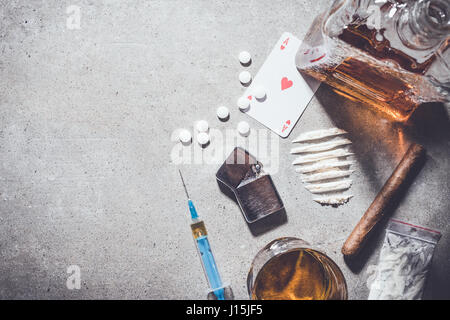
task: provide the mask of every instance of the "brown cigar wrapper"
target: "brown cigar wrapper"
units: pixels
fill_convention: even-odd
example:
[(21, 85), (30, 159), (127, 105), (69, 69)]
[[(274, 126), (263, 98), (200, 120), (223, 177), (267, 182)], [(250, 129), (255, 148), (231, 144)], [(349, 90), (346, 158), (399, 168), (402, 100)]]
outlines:
[(421, 145), (413, 143), (408, 149), (404, 156), (382, 188), (370, 206), (364, 214), (344, 244), (341, 251), (343, 255), (350, 257), (357, 255), (363, 246), (365, 242), (374, 228), (385, 215), (385, 211), (396, 198), (410, 175), (414, 174), (415, 169), (425, 158), (426, 151)]

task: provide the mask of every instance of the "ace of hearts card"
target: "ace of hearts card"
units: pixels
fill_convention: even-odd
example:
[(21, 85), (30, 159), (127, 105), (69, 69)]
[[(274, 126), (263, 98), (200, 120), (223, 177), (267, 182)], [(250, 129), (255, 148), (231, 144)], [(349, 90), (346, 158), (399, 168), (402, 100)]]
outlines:
[[(250, 106), (246, 113), (253, 118), (283, 138), (287, 138), (307, 106), (320, 84), (320, 82), (303, 75), (297, 70), (295, 63), (295, 57), (301, 43), (301, 41), (290, 33), (285, 32), (281, 37), (262, 66), (250, 85), (245, 92), (244, 96), (250, 100)], [(262, 86), (266, 92), (266, 96), (262, 99), (256, 99), (253, 95), (253, 91), (257, 86)]]

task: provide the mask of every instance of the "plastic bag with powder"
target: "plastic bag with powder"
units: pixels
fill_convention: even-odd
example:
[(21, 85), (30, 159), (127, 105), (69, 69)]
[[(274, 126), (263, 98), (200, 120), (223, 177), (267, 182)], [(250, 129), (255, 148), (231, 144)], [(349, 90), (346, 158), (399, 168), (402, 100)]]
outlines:
[(370, 287), (369, 300), (417, 300), (421, 299), (428, 271), (430, 267), (434, 249), (441, 236), (437, 231), (409, 224), (396, 220), (390, 220), (386, 233), (377, 268)]

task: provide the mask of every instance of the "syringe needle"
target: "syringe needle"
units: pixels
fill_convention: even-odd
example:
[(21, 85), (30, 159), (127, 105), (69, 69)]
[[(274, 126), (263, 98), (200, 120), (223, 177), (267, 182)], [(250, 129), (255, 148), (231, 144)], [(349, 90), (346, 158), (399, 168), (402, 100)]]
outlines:
[(180, 169), (179, 171), (180, 175), (183, 185), (186, 195), (188, 199), (188, 204), (192, 219), (198, 219), (198, 215), (194, 205), (192, 201), (189, 196), (184, 180)]
[(212, 253), (207, 234), (206, 228), (203, 222), (198, 218), (198, 214), (192, 201), (189, 196), (182, 174), (180, 168), (179, 171), (183, 186), (185, 190), (188, 201), (189, 209), (193, 223), (192, 222), (191, 226), (193, 233), (204, 269), (206, 277), (209, 283), (211, 288), (216, 296), (218, 300), (224, 300), (224, 290), (214, 257)]
[(179, 168), (179, 173), (181, 178), (184, 189), (188, 199), (190, 199), (185, 183), (180, 169)]

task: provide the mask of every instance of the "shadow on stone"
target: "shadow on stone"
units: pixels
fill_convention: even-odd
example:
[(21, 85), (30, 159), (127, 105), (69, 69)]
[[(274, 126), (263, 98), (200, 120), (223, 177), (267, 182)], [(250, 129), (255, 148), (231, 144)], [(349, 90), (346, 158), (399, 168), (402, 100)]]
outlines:
[(363, 247), (357, 255), (353, 257), (344, 257), (345, 262), (352, 272), (359, 273), (365, 265), (376, 248), (384, 239), (384, 231), (390, 218), (399, 206), (406, 195), (409, 188), (423, 167), (426, 161), (426, 156), (419, 160), (405, 179), (401, 189), (400, 188), (384, 211), (382, 220), (371, 230), (367, 240)]

